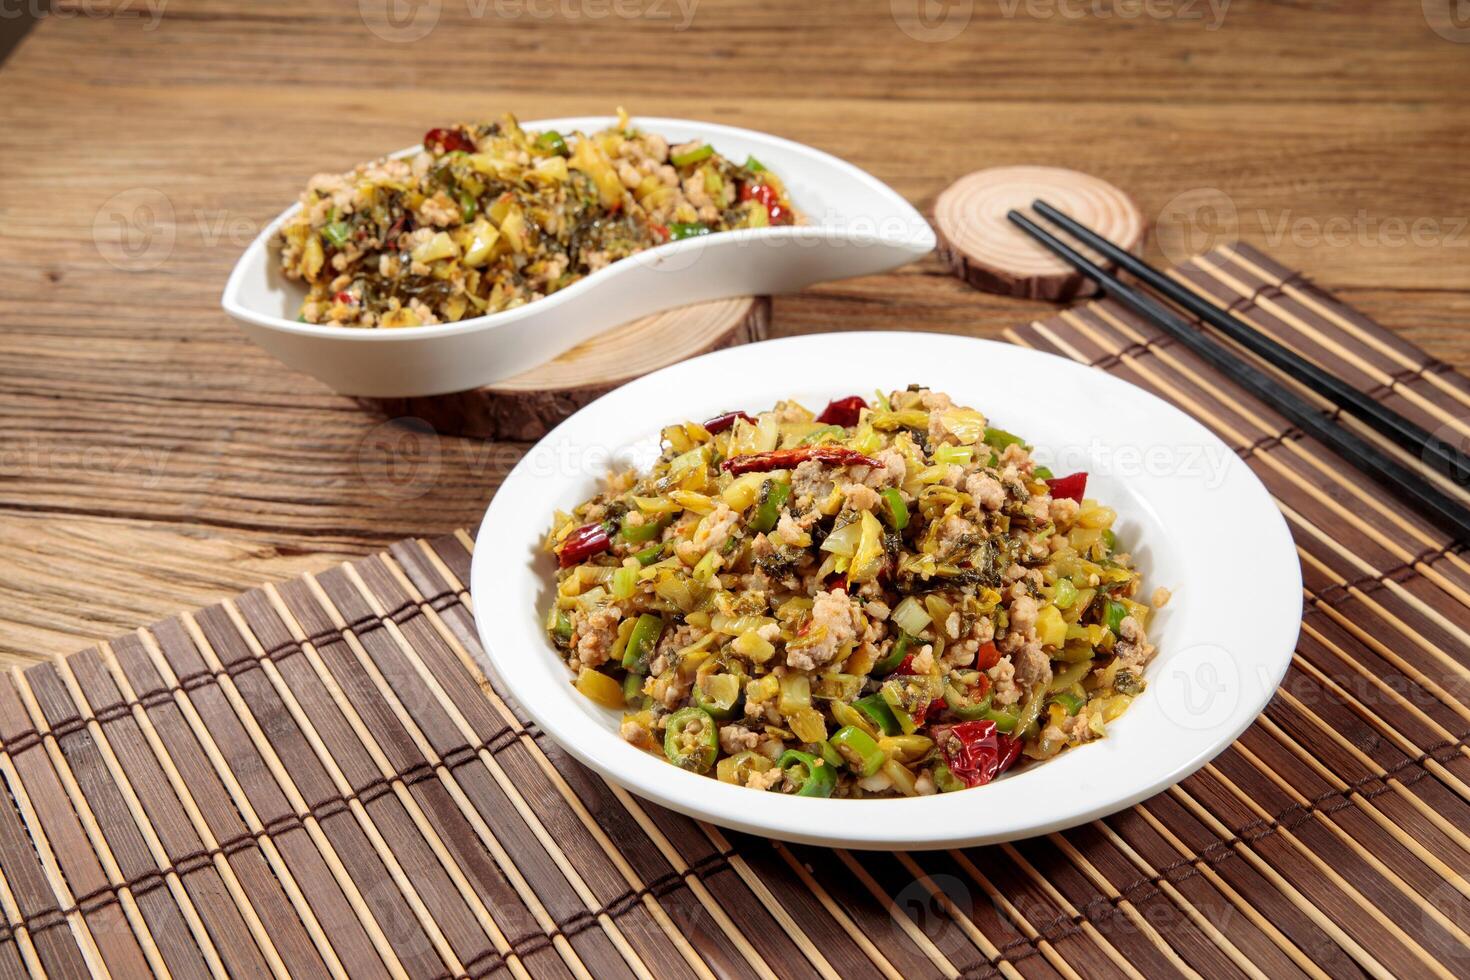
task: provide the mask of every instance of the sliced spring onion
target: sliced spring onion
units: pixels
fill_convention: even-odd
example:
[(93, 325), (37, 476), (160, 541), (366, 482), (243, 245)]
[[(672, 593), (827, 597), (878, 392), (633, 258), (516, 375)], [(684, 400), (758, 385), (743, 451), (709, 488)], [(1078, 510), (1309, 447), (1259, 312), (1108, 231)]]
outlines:
[(698, 147), (680, 152), (671, 153), (670, 160), (675, 167), (684, 166), (702, 161), (711, 157), (714, 153), (713, 147), (707, 143)]

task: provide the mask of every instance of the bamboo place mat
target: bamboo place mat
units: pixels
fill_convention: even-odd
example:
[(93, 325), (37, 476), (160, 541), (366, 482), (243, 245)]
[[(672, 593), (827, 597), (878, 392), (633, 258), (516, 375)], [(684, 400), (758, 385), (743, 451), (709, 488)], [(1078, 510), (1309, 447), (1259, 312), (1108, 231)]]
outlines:
[[(753, 839), (693, 822), (606, 785), (559, 750), (480, 674), (468, 581), (470, 536), (411, 542), (319, 575), (264, 588), (58, 661), (0, 676), (0, 857), (0, 969), (7, 975), (595, 977), (1255, 976), (1464, 976), (1470, 968), (1470, 764), (1466, 653), (1470, 640), (1470, 565), (1438, 534), (1182, 350), (1105, 302), (1015, 331), (1013, 340), (1096, 365), (1161, 394), (1213, 427), (1267, 483), (1290, 523), (1305, 571), (1306, 620), (1288, 678), (1260, 721), (1200, 773), (1134, 808), (1070, 831), (996, 847), (921, 853), (855, 853)], [(1262, 255), (1237, 247), (1188, 262), (1176, 275), (1429, 426), (1464, 433), (1470, 384)]]

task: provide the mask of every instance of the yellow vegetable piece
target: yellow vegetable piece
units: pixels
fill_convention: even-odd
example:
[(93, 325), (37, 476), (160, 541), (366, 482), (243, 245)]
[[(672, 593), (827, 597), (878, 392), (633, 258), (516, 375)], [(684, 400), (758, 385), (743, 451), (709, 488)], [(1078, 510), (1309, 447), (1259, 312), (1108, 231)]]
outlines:
[(626, 706), (621, 685), (611, 677), (590, 668), (584, 667), (579, 672), (575, 685), (578, 691), (595, 702), (609, 708), (621, 708)]

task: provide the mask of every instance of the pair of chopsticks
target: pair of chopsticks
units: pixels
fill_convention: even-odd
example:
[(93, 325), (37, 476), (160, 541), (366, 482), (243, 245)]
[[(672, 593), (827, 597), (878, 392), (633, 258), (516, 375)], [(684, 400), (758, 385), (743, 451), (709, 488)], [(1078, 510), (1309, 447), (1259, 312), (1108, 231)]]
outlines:
[[(1470, 544), (1470, 508), (1439, 489), (1423, 475), (1352, 432), (1277, 379), (1214, 340), (1143, 290), (1128, 284), (1016, 210), (1009, 211), (1008, 219), (1099, 286), (1108, 296), (1158, 326), (1220, 372), (1276, 410), (1279, 414), (1399, 495), (1460, 543)], [(1303, 385), (1339, 406), (1388, 439), (1461, 485), (1470, 477), (1470, 458), (1434, 435), (1263, 334), (1227, 310), (1216, 307), (1140, 259), (1040, 199), (1032, 204), (1035, 211), (1188, 313), (1209, 324)]]

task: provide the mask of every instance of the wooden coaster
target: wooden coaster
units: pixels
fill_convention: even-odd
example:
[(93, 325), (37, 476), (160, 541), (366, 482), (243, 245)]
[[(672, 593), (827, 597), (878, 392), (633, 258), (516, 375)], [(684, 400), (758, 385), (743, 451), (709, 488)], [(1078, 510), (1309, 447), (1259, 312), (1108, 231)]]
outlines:
[[(1129, 251), (1137, 252), (1144, 237), (1145, 221), (1136, 204), (1123, 191), (1095, 177), (1066, 169), (1037, 166), (1009, 166), (976, 171), (951, 184), (937, 199), (934, 210), (940, 254), (953, 273), (980, 290), (1035, 299), (1062, 301), (1095, 293), (1097, 287), (1007, 221), (1006, 213), (1013, 208), (1037, 217), (1030, 209), (1033, 201), (1041, 198)], [(1096, 254), (1082, 248), (1093, 259), (1102, 260)]]
[(441, 433), (492, 439), (525, 441), (538, 439), (579, 408), (615, 387), (658, 369), (710, 351), (766, 339), (771, 305), (768, 297), (739, 297), (684, 307), (636, 320), (590, 339), (554, 359), (527, 372), (491, 386), (441, 396), (382, 399), (358, 399), (393, 418), (412, 417), (423, 420)]

